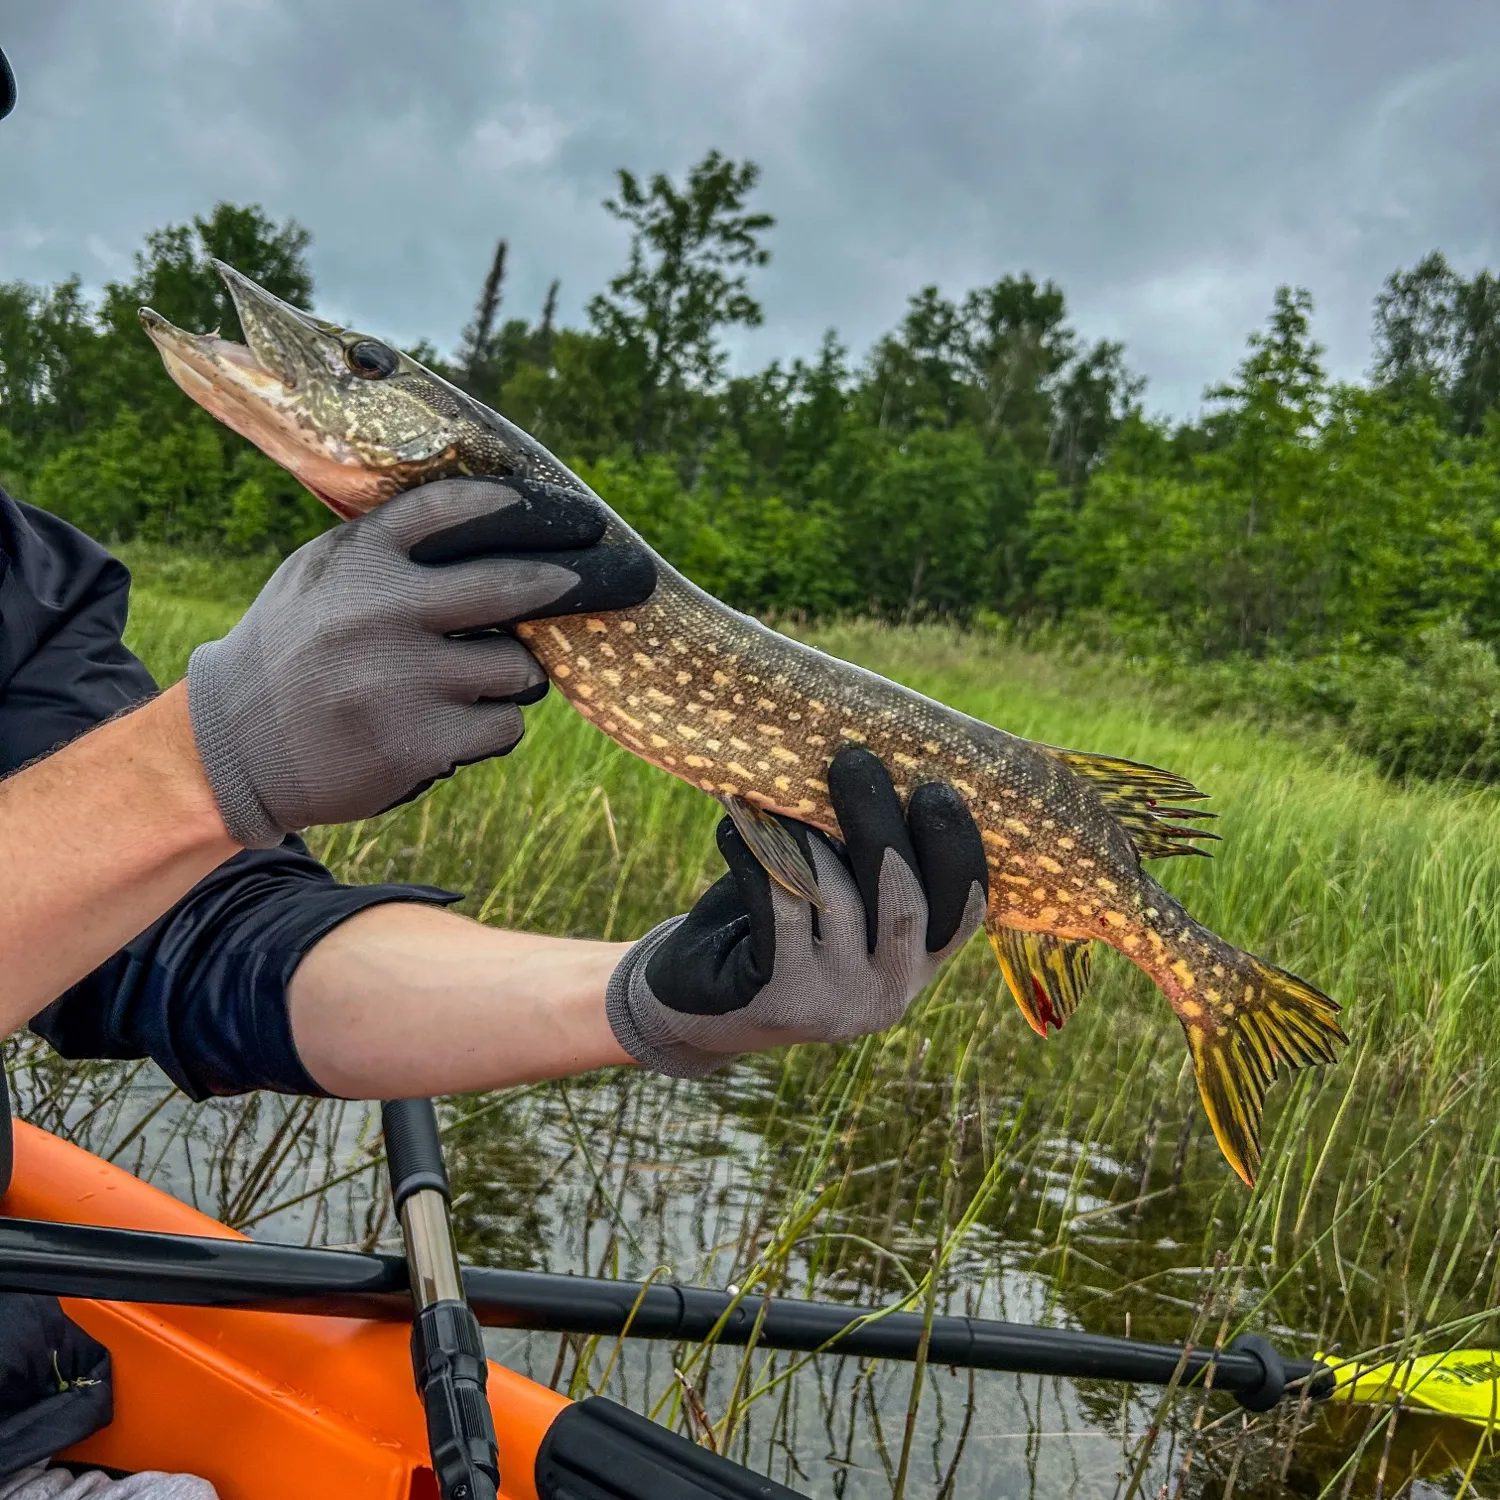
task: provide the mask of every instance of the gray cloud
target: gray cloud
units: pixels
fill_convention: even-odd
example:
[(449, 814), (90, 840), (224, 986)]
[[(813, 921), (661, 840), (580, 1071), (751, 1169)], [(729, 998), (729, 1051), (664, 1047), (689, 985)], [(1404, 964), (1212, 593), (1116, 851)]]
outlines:
[(1500, 10), (1454, 0), (1201, 0), (587, 0), (543, 7), (504, 0), (211, 0), (0, 0), (0, 39), (18, 70), (22, 104), (0, 130), (0, 278), (53, 279), (75, 269), (92, 285), (122, 273), (145, 231), (228, 198), (298, 217), (312, 230), (321, 309), (399, 339), (452, 343), (467, 318), (495, 236), (511, 238), (510, 310), (533, 314), (555, 274), (571, 317), (621, 261), (624, 237), (598, 207), (617, 165), (679, 172), (711, 146), (763, 164), (763, 205), (778, 216), (772, 264), (758, 281), (768, 322), (736, 347), (741, 363), (811, 350), (830, 324), (859, 352), (899, 317), (907, 294), (932, 281), (951, 293), (1021, 268), (1061, 281), (1083, 333), (1124, 339), (1154, 407), (1183, 415), (1232, 367), (1280, 281), (1310, 286), (1334, 371), (1357, 376), (1368, 363), (1369, 305), (1387, 271), (1441, 245), (1463, 267), (1500, 263)]

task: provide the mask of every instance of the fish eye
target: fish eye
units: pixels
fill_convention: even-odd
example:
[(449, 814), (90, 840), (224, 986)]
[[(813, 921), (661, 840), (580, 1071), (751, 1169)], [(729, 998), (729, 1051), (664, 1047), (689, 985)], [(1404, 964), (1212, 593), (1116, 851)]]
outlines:
[(365, 338), (356, 341), (345, 349), (346, 363), (355, 374), (368, 379), (383, 379), (395, 372), (399, 365), (399, 356), (392, 348), (376, 340)]

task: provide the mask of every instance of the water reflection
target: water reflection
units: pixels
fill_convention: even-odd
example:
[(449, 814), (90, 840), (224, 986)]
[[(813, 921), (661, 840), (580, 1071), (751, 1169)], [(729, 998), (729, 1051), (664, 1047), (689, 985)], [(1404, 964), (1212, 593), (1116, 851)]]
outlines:
[[(1212, 1340), (1246, 1320), (1293, 1352), (1372, 1346), (1407, 1326), (1493, 1305), (1495, 1225), (1432, 1161), (1461, 1154), (1469, 1115), (1436, 1116), (1397, 1080), (1382, 1083), (1377, 1127), (1328, 1142), (1340, 1095), (1305, 1085), (1281, 1120), (1300, 1173), (1252, 1200), (1229, 1180), (1181, 1070), (1176, 1041), (1102, 1017), (1067, 1050), (1032, 1047), (1011, 1028), (954, 1067), (952, 1038), (989, 1034), (955, 1008), (937, 1012), (921, 1043), (747, 1061), (720, 1078), (688, 1084), (626, 1070), (444, 1105), (461, 1253), (480, 1264), (639, 1278), (658, 1274), (725, 1288), (756, 1277), (775, 1294), (886, 1303), (935, 1276), (935, 1309), (1168, 1340)], [(809, 1495), (890, 1497), (904, 1468), (906, 1495), (1184, 1497), (1458, 1495), (1467, 1469), (1480, 1494), (1500, 1487), (1500, 1458), (1475, 1449), (1475, 1431), (1410, 1413), (1285, 1408), (1253, 1421), (1221, 1395), (1178, 1394), (944, 1368), (914, 1369), (862, 1361), (493, 1333), (492, 1354), (535, 1378), (578, 1394), (597, 1389), (702, 1436)], [(27, 1045), (12, 1057), (20, 1110), (262, 1238), (392, 1248), (397, 1242), (381, 1180), (377, 1118), (369, 1106), (266, 1098), (186, 1104), (148, 1070), (118, 1065), (74, 1069)], [(1382, 1142), (1415, 1140), (1427, 1129), (1423, 1153), (1397, 1174)]]

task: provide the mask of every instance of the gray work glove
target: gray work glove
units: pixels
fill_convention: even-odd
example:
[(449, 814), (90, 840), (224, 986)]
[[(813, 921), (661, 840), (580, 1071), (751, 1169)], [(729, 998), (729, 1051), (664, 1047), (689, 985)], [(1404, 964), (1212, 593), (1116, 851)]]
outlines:
[(364, 819), (408, 800), (458, 767), (514, 749), (523, 732), (520, 706), (544, 695), (548, 681), (540, 665), (514, 637), (496, 632), (457, 640), (451, 635), (543, 616), (624, 608), (646, 599), (655, 587), (655, 570), (645, 549), (627, 544), (597, 545), (607, 520), (597, 505), (573, 492), (525, 480), (450, 479), (419, 487), (305, 545), (283, 563), (227, 637), (198, 647), (187, 673), (189, 710), (197, 747), (230, 835), (246, 847), (266, 847), (307, 826)]
[(664, 922), (629, 949), (607, 984), (606, 1011), (615, 1036), (627, 1054), (656, 1071), (679, 1077), (703, 1076), (741, 1053), (797, 1042), (838, 1042), (885, 1029), (899, 1020), (946, 959), (978, 930), (987, 905), (988, 873), (981, 837), (963, 801), (946, 783), (918, 786), (904, 811), (882, 762), (865, 749), (850, 747), (834, 758), (826, 782), (844, 839), (842, 846), (803, 825), (784, 820), (813, 866), (827, 908), (821, 913), (771, 880), (727, 818), (716, 836), (730, 871), (703, 896), (691, 912)]

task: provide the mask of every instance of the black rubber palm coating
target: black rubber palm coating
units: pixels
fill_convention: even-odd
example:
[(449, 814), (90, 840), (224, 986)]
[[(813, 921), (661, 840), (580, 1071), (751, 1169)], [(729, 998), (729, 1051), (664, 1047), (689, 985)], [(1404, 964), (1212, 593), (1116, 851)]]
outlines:
[(594, 497), (550, 483), (515, 477), (505, 479), (473, 477), (442, 482), (457, 493), (471, 490), (476, 497), (492, 496), (493, 509), (419, 539), (409, 551), (413, 562), (436, 567), (474, 560), (525, 556), (530, 562), (550, 564), (574, 573), (579, 582), (544, 606), (507, 614), (506, 623), (583, 613), (605, 613), (641, 604), (653, 594), (658, 578), (650, 555), (642, 545), (624, 541), (601, 542), (609, 519)]
[(587, 548), (603, 539), (608, 518), (594, 498), (556, 485), (515, 476), (511, 478), (475, 477), (447, 481), (452, 486), (470, 487), (493, 494), (495, 509), (422, 538), (410, 549), (412, 560), (421, 564), (440, 565), (487, 556)]
[(649, 600), (657, 586), (657, 573), (649, 554), (641, 547), (618, 543), (603, 543), (580, 550), (515, 554), (571, 571), (578, 582), (544, 607), (522, 610), (507, 618), (507, 623), (521, 623), (530, 620), (580, 614), (600, 614), (629, 608)]
[[(663, 1004), (682, 1014), (722, 1015), (743, 1010), (766, 983), (758, 948), (768, 946), (774, 960), (774, 930), (765, 917), (758, 920), (747, 913), (744, 898), (733, 872), (718, 880), (694, 907), (691, 922), (681, 921), (672, 947), (660, 946), (650, 955), (646, 971), (647, 982)], [(767, 879), (766, 906), (769, 912), (770, 896)]]
[(885, 765), (871, 752), (860, 747), (849, 747), (836, 755), (827, 772), (829, 799), (839, 820), (846, 857), (864, 902), (868, 951), (875, 953), (880, 922), (879, 899), (881, 877), (887, 850), (893, 850), (914, 873), (920, 869), (901, 803)]
[[(740, 988), (752, 985), (739, 1004), (747, 1003), (755, 991), (769, 979), (775, 959), (774, 926), (770, 876), (755, 858), (731, 820), (725, 817), (716, 828), (716, 842), (729, 872), (714, 889), (723, 886), (736, 898), (733, 905), (723, 904), (720, 920), (744, 936), (745, 960), (736, 976)], [(722, 908), (716, 904), (705, 915), (719, 914)]]
[(945, 783), (927, 783), (914, 790), (908, 803), (908, 823), (922, 882), (928, 898), (929, 916), (925, 947), (932, 953), (946, 947), (960, 929), (973, 888), (977, 885), (988, 900), (988, 870), (983, 843), (973, 817), (957, 792)]

